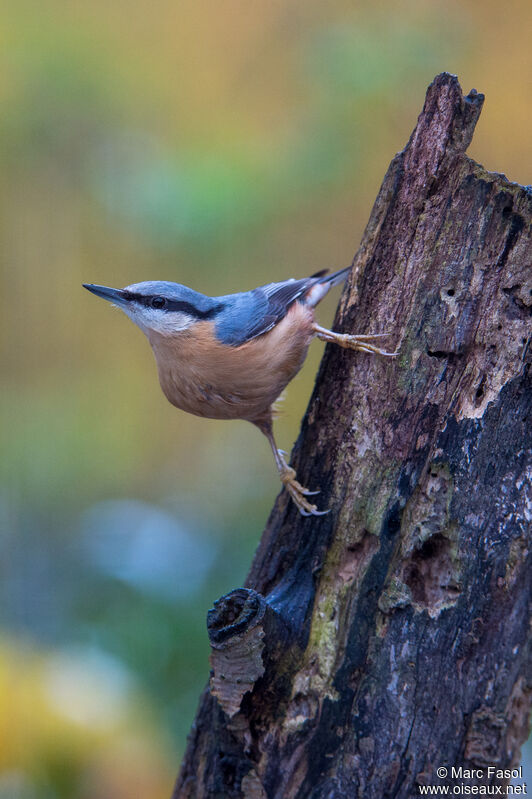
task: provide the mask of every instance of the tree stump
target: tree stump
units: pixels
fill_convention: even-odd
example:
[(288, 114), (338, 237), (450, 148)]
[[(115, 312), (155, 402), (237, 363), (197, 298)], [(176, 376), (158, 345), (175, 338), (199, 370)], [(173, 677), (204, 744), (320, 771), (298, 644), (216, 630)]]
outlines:
[[(527, 732), (531, 693), (531, 397), (528, 351), (532, 302), (532, 191), (486, 170), (465, 155), (484, 99), (474, 90), (464, 98), (456, 77), (442, 73), (429, 87), (422, 113), (405, 149), (393, 158), (376, 201), (339, 308), (334, 329), (358, 333), (389, 332), (400, 354), (393, 360), (327, 347), (292, 460), (302, 484), (321, 488), (320, 505), (332, 509), (326, 517), (302, 518), (283, 492), (279, 495), (258, 549), (245, 587), (221, 599), (210, 615), (212, 680), (202, 696), (173, 799), (309, 799), (416, 797), (425, 785), (466, 783), (488, 785), (505, 785), (509, 776), (488, 770), (515, 767)], [(447, 778), (437, 776), (438, 767), (448, 769)]]

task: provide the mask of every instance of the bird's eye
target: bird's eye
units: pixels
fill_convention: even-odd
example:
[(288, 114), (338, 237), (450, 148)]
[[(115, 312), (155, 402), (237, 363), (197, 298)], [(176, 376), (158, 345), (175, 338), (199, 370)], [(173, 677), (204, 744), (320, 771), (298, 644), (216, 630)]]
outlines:
[(159, 296), (156, 296), (151, 299), (151, 306), (156, 309), (163, 309), (165, 308), (167, 304), (167, 300), (163, 297)]

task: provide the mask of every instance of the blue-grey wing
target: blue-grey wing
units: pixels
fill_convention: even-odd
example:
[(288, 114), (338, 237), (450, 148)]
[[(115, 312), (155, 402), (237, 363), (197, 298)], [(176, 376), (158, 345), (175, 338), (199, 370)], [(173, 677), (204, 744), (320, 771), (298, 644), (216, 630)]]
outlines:
[(215, 329), (218, 338), (224, 343), (231, 346), (240, 346), (248, 341), (269, 331), (284, 318), (288, 310), (295, 300), (303, 297), (308, 290), (320, 280), (324, 272), (321, 272), (314, 276), (299, 280), (292, 279), (278, 283), (271, 283), (246, 293), (220, 298), (225, 307), (218, 316)]

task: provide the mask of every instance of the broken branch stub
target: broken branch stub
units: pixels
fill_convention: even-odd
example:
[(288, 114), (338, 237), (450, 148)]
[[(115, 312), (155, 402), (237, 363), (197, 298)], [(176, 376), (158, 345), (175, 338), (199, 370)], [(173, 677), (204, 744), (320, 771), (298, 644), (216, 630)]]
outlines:
[(212, 675), (210, 680), (211, 692), (218, 700), (225, 713), (231, 718), (239, 711), (242, 698), (247, 692), (252, 690), (257, 679), (264, 674), (264, 666), (262, 657), (264, 632), (262, 624), (265, 609), (258, 596), (241, 589), (233, 592), (217, 601), (209, 612), (207, 626), (212, 649), (211, 656)]
[(285, 620), (262, 596), (253, 590), (241, 588), (233, 591), (215, 602), (207, 617), (207, 625), (211, 650), (212, 675), (210, 681), (211, 692), (230, 719), (240, 711), (244, 696), (253, 690), (258, 680), (266, 674), (268, 682), (274, 681), (282, 659), (286, 670), (288, 663), (292, 660), (296, 637)]

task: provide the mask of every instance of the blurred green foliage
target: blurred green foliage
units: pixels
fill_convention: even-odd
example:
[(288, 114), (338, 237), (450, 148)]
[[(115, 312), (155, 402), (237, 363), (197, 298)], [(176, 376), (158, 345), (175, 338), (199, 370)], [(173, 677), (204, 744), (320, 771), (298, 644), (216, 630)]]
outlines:
[[(199, 420), (177, 412), (162, 398), (148, 345), (126, 319), (81, 290), (82, 281), (118, 286), (149, 279), (177, 280), (214, 295), (350, 263), (389, 160), (405, 143), (422, 103), (426, 86), (440, 70), (456, 71), (466, 92), (474, 85), (488, 97), (471, 152), (475, 158), (523, 183), (530, 182), (530, 108), (532, 6), (526, 0), (445, 2), (362, 2), (253, 4), (243, 2), (97, 1), (90, 4), (20, 0), (3, 4), (0, 137), (2, 261), (0, 307), (2, 355), (0, 513), (0, 703), (0, 799), (95, 799), (168, 796), (201, 688), (208, 675), (205, 614), (215, 598), (242, 583), (279, 484), (267, 445), (250, 425)], [(321, 352), (316, 344), (303, 373), (291, 384), (278, 425), (279, 443), (287, 448), (295, 438)], [(330, 323), (338, 294), (324, 302), (319, 317)]]

